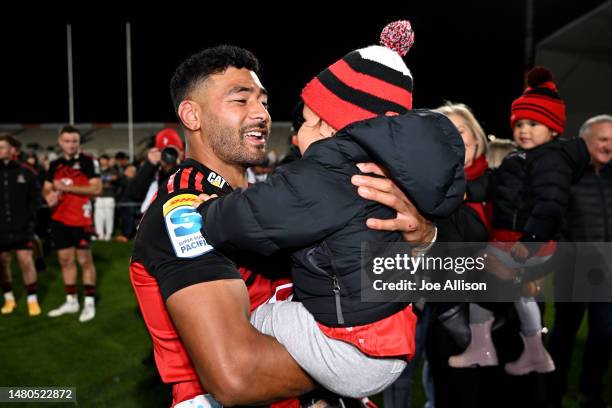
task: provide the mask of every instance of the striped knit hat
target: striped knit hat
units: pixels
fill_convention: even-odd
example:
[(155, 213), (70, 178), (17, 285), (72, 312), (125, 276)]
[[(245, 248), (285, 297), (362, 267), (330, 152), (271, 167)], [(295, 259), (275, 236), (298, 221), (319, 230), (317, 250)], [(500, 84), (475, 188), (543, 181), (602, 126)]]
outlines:
[(511, 127), (514, 129), (516, 122), (523, 119), (529, 119), (540, 123), (546, 126), (551, 130), (561, 134), (563, 133), (566, 120), (565, 105), (559, 94), (556, 86), (553, 80), (552, 73), (546, 67), (534, 67), (528, 74), (527, 82), (528, 86), (522, 95), (512, 103), (511, 112)]
[(302, 99), (310, 109), (336, 130), (340, 130), (351, 123), (390, 113), (401, 114), (412, 108), (412, 75), (402, 59), (414, 43), (414, 34), (409, 21), (396, 21), (386, 26), (381, 34), (381, 46), (375, 45), (351, 52), (320, 73), (307, 84), (302, 92)]

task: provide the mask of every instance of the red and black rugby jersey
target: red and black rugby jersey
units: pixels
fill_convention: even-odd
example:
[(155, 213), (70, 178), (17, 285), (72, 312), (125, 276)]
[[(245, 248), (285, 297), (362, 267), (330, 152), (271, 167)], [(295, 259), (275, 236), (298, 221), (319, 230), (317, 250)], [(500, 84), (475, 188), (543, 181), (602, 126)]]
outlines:
[[(82, 186), (88, 186), (90, 179), (100, 177), (100, 173), (98, 163), (91, 157), (81, 153), (71, 159), (67, 159), (62, 157), (52, 162), (47, 173), (46, 180), (52, 183), (56, 179), (67, 185)], [(60, 222), (68, 226), (74, 226), (79, 227), (92, 225), (92, 206), (89, 196), (64, 192), (60, 195), (58, 205), (52, 209), (52, 219)]]
[(206, 242), (201, 233), (201, 216), (192, 205), (200, 193), (223, 195), (233, 191), (228, 183), (220, 176), (194, 160), (187, 159), (159, 190), (155, 199), (142, 218), (134, 244), (132, 262), (141, 263), (149, 274), (157, 280), (164, 301), (173, 293), (185, 287), (202, 282), (220, 279), (241, 278), (236, 265)]

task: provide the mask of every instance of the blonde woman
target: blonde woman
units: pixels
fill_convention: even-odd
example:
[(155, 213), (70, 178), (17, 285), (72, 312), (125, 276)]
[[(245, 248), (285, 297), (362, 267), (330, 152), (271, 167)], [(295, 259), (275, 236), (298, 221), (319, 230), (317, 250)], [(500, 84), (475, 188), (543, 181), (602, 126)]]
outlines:
[(488, 150), (487, 139), (485, 133), (469, 107), (464, 104), (448, 102), (435, 110), (448, 117), (458, 130), (463, 140), (465, 147), (464, 172), (468, 183), (465, 204), (470, 207), (475, 211), (486, 228), (490, 230), (490, 217), (485, 210), (484, 199), (479, 201), (471, 198), (471, 195), (484, 198), (486, 194), (486, 183), (487, 177), (483, 177), (489, 167), (488, 164), (486, 154)]
[(499, 138), (492, 135), (489, 135), (488, 149), (486, 154), (487, 160), (489, 164), (489, 168), (494, 169), (498, 167), (502, 162), (505, 157), (512, 151), (516, 149), (516, 145), (512, 140)]

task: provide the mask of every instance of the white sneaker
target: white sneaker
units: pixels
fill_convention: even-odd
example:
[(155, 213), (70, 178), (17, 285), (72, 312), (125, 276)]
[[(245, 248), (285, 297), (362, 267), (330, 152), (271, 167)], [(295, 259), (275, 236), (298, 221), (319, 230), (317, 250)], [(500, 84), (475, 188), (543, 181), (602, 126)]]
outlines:
[(95, 305), (93, 304), (86, 304), (83, 309), (79, 317), (79, 322), (83, 323), (92, 320), (95, 316)]
[(65, 314), (73, 314), (79, 312), (79, 305), (78, 301), (67, 301), (57, 308), (52, 310), (48, 312), (48, 317), (58, 317)]

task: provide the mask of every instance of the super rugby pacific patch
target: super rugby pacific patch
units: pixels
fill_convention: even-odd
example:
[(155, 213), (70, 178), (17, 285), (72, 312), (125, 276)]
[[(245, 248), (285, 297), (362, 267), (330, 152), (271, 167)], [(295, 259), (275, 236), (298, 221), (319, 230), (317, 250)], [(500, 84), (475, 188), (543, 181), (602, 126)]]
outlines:
[(168, 234), (177, 258), (193, 258), (204, 254), (214, 249), (205, 239), (201, 234), (202, 220), (201, 216), (193, 205), (197, 200), (197, 196), (193, 194), (180, 194), (169, 199), (163, 206), (163, 214)]

